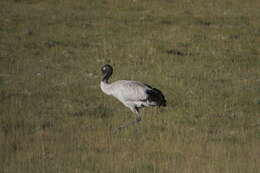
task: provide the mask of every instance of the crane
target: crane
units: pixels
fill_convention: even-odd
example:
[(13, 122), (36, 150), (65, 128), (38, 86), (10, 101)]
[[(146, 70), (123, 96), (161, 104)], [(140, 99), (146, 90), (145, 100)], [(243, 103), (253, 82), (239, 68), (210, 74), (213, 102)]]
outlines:
[(164, 96), (160, 90), (152, 87), (151, 86), (144, 83), (138, 81), (126, 80), (120, 80), (110, 83), (108, 83), (108, 81), (111, 76), (113, 72), (113, 69), (111, 65), (107, 64), (106, 64), (101, 68), (102, 74), (103, 72), (103, 77), (100, 84), (101, 89), (105, 94), (113, 96), (116, 98), (132, 111), (136, 115), (136, 119), (132, 122), (123, 126), (120, 126), (119, 129), (126, 127), (132, 124), (135, 124), (141, 121), (140, 108), (146, 107), (161, 106), (166, 106), (166, 101)]

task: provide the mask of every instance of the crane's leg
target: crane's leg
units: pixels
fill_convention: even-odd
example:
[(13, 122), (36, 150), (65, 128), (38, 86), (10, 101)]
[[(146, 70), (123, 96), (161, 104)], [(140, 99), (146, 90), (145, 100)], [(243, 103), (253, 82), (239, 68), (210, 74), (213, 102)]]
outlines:
[(127, 128), (128, 126), (136, 124), (141, 121), (141, 116), (139, 112), (139, 109), (136, 107), (130, 107), (131, 111), (135, 113), (136, 115), (136, 119), (133, 121), (127, 124), (121, 126), (116, 130), (120, 130), (124, 128)]

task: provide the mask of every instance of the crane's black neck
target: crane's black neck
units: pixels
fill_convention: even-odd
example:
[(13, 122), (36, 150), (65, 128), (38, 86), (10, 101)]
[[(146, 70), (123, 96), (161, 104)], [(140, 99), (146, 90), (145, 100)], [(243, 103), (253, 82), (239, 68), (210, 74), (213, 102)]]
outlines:
[(108, 70), (104, 75), (103, 79), (102, 80), (103, 82), (108, 83), (108, 81), (110, 77), (112, 74), (112, 70)]

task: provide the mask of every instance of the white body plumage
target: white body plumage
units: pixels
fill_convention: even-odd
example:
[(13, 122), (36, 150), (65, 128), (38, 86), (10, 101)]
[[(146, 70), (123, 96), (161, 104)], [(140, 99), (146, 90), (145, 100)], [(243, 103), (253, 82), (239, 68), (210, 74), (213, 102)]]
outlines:
[(109, 84), (102, 81), (100, 85), (102, 90), (105, 94), (114, 96), (126, 106), (130, 108), (131, 109), (134, 107), (138, 107), (138, 108), (146, 106), (156, 106), (156, 103), (154, 102), (149, 102), (148, 97), (147, 90), (151, 90), (151, 88), (140, 82), (127, 80), (120, 80)]

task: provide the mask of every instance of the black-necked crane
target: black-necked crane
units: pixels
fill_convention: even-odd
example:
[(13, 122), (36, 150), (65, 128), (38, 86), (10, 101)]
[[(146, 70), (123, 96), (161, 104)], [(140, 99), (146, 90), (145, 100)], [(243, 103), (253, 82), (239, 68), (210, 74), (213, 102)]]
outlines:
[(166, 106), (166, 101), (164, 96), (161, 91), (146, 84), (141, 82), (129, 80), (119, 80), (112, 83), (108, 83), (108, 81), (113, 72), (113, 68), (110, 65), (106, 64), (101, 69), (102, 72), (104, 76), (100, 84), (101, 89), (105, 94), (113, 96), (119, 100), (121, 102), (133, 112), (136, 114), (136, 119), (132, 122), (124, 126), (122, 126), (119, 128), (125, 127), (129, 126), (128, 125), (137, 123), (141, 120), (141, 116), (139, 110), (139, 109), (144, 107), (159, 106)]

